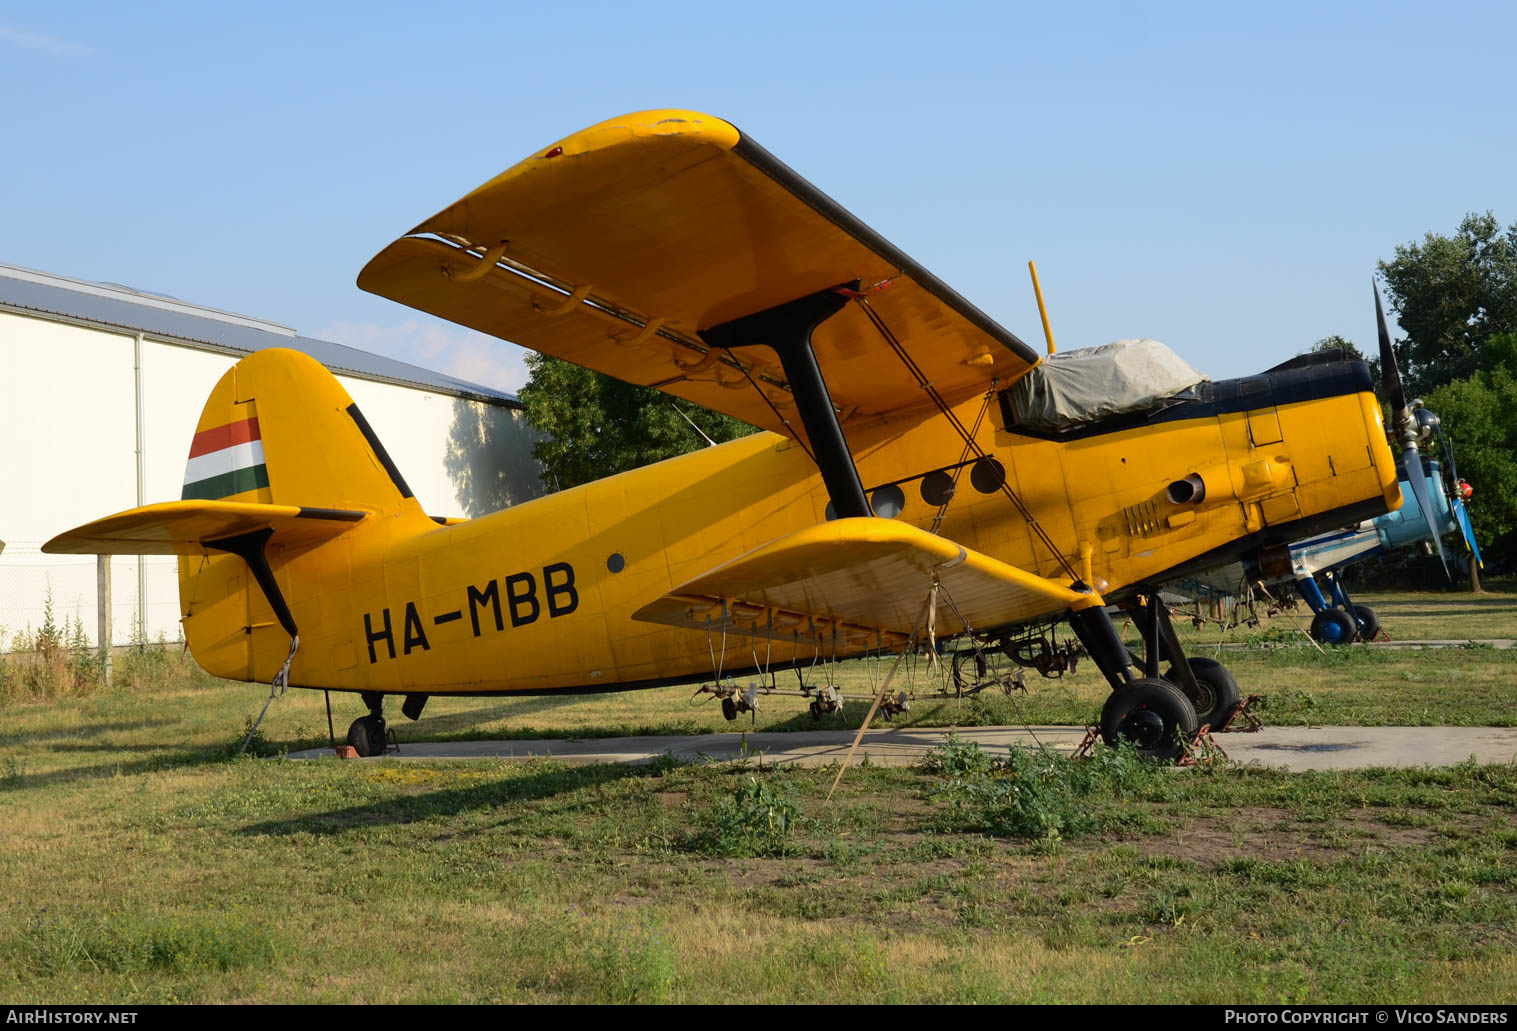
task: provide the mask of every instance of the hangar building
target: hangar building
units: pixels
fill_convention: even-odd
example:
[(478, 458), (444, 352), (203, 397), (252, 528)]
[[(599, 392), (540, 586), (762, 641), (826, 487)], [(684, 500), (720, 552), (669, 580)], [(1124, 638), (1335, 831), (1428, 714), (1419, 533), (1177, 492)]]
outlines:
[[(57, 622), (79, 620), (92, 645), (97, 641), (101, 572), (94, 557), (42, 555), (39, 546), (58, 532), (132, 506), (180, 498), (190, 443), (203, 405), (217, 379), (242, 356), (267, 347), (290, 347), (312, 356), (332, 370), (362, 410), (429, 515), (472, 518), (543, 493), (530, 447), (536, 438), (522, 419), (520, 402), (512, 395), (343, 345), (301, 336), (288, 327), (110, 284), (94, 283), (0, 264), (0, 543), (0, 652), (18, 632), (40, 627), (49, 594)], [(176, 561), (172, 556), (110, 559), (109, 628), (113, 643), (180, 639)]]

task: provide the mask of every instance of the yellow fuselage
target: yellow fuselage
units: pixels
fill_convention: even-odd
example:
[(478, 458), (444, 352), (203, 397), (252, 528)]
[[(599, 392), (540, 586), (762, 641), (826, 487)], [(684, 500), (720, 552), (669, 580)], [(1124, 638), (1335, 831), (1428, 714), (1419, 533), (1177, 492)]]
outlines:
[[(371, 515), (335, 539), (300, 552), (270, 544), (268, 557), (301, 634), (290, 681), (298, 686), (393, 693), (487, 693), (647, 685), (711, 673), (711, 644), (705, 633), (634, 621), (631, 613), (679, 585), (770, 540), (824, 520), (828, 499), (813, 462), (795, 442), (765, 432), (568, 490), (457, 525), (439, 526), (410, 498), (399, 513)], [(1347, 523), (1398, 503), (1396, 474), (1373, 395), (1365, 392), (1160, 423), (1057, 441), (1005, 432), (993, 404), (979, 431), (979, 445), (1004, 465), (1007, 480), (1073, 568), (1108, 600), (1199, 561), (1236, 559), (1238, 550), (1293, 540), (1315, 525)], [(182, 592), (187, 640), (202, 667), (231, 679), (268, 680), (285, 660), (289, 643), (260, 592), (252, 587), (240, 558), (185, 559)], [(939, 513), (919, 492), (920, 477), (962, 455), (964, 445), (945, 418), (846, 429), (864, 487), (899, 483), (907, 501), (898, 518), (931, 529)], [(1004, 495), (976, 490), (966, 464), (937, 532), (965, 546), (1050, 578), (1069, 578)], [(1200, 501), (1172, 502), (1166, 488), (1194, 473), (1206, 484)], [(752, 666), (747, 640), (728, 642), (727, 668)], [(973, 426), (984, 402), (978, 398), (957, 407), (961, 423)], [(772, 657), (788, 661), (794, 642), (786, 641)]]

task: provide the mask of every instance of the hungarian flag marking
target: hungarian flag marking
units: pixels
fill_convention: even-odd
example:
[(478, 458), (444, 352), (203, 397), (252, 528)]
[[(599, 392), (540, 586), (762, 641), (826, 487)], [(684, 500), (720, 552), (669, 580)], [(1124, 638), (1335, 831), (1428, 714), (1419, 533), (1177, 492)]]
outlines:
[(258, 420), (254, 417), (197, 432), (193, 440), (185, 477), (182, 500), (218, 500), (248, 491), (267, 488), (269, 484)]

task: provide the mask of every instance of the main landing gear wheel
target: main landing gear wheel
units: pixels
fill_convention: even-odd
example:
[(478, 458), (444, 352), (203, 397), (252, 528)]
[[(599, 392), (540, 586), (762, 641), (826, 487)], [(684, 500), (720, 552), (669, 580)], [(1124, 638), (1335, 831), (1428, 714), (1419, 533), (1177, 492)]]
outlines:
[(1141, 755), (1166, 761), (1175, 759), (1183, 754), (1185, 746), (1197, 733), (1199, 726), (1196, 711), (1182, 692), (1171, 683), (1160, 679), (1139, 679), (1113, 692), (1103, 707), (1100, 724), (1102, 737), (1107, 745), (1115, 746), (1121, 741), (1132, 742)]
[(370, 757), (384, 754), (387, 748), (386, 728), (384, 718), (374, 715), (368, 715), (355, 720), (349, 727), (347, 735), (347, 744), (353, 747), (361, 757)]
[(1173, 665), (1165, 674), (1165, 679), (1178, 687), (1189, 700), (1196, 711), (1199, 725), (1208, 725), (1214, 730), (1220, 730), (1242, 700), (1241, 690), (1231, 672), (1221, 662), (1205, 657), (1190, 657), (1187, 661), (1200, 689), (1194, 696), (1184, 688)]
[(1352, 608), (1354, 617), (1357, 624), (1360, 639), (1367, 642), (1373, 640), (1380, 630), (1380, 622), (1374, 610), (1368, 606), (1354, 605)]
[(1353, 615), (1342, 609), (1334, 608), (1325, 608), (1314, 617), (1310, 630), (1311, 636), (1320, 643), (1332, 645), (1346, 645), (1351, 643), (1359, 633), (1359, 626)]

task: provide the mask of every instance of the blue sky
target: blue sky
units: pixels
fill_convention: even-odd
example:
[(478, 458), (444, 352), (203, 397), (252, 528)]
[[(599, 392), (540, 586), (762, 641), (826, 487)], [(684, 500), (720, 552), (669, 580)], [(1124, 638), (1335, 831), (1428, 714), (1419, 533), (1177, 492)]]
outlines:
[(1517, 4), (1301, 4), (653, 4), (45, 4), (0, 2), (0, 262), (125, 284), (275, 321), (510, 390), (524, 381), (517, 349), (359, 292), (353, 281), (364, 262), (392, 238), (536, 149), (593, 122), (645, 107), (688, 107), (727, 118), (1027, 341), (1042, 344), (1025, 261), (1036, 259), (1061, 349), (1134, 336), (1159, 338), (1214, 378), (1260, 371), (1331, 333), (1373, 343), (1372, 270), (1400, 244), (1454, 228), (1467, 211), (1492, 209), (1505, 224), (1517, 221), (1517, 80), (1509, 67)]

